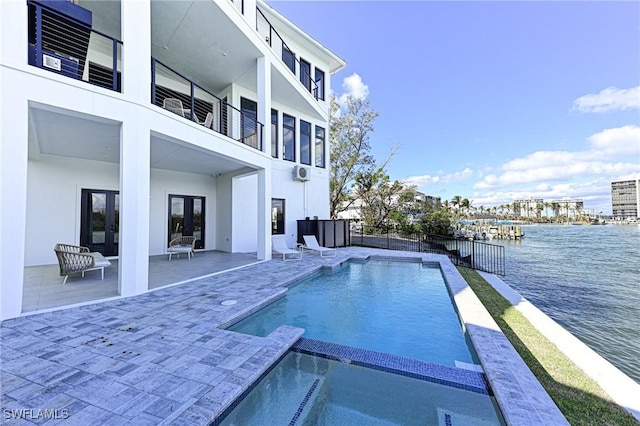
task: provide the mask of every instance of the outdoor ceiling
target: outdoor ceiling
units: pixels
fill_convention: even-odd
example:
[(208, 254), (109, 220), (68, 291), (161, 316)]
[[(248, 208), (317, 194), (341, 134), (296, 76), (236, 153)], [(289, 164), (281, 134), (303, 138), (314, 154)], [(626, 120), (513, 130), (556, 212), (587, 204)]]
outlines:
[[(120, 143), (121, 123), (67, 110), (58, 109), (34, 103), (29, 109), (29, 160), (39, 161), (45, 156), (58, 156), (120, 164)], [(215, 176), (244, 168), (248, 165), (237, 160), (215, 154), (192, 145), (151, 133), (150, 167), (153, 168)]]
[(216, 94), (232, 83), (241, 80), (243, 86), (255, 90), (256, 86), (256, 57), (262, 56), (260, 52), (246, 37), (241, 30), (231, 21), (214, 1), (170, 1), (151, 0), (151, 13), (152, 31), (151, 35), (152, 49), (152, 56), (181, 73), (186, 77)]
[[(257, 73), (256, 58), (262, 56), (261, 52), (223, 12), (214, 0), (177, 1), (173, 0), (151, 0), (151, 55), (216, 95), (233, 83), (253, 91), (257, 91)], [(80, 0), (79, 5), (93, 11), (93, 28), (121, 40), (121, 0)], [(291, 84), (285, 76), (272, 67), (272, 99), (277, 102), (288, 104), (294, 103), (304, 113), (314, 116), (318, 114), (299, 88)], [(111, 54), (111, 45), (99, 37), (93, 37), (91, 48)], [(126, 75), (122, 76), (126, 85)]]

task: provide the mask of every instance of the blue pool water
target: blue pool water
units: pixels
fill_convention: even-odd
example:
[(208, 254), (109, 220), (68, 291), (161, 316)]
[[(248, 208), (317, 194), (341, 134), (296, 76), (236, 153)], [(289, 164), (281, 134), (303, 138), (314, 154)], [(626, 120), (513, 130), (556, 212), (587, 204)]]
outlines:
[(218, 425), (237, 425), (247, 426), (256, 425), (448, 425), (472, 425), (477, 426), (504, 425), (503, 421), (497, 410), (494, 398), (485, 395), (404, 376), (295, 352), (289, 352), (263, 380)]
[(266, 336), (283, 324), (305, 328), (304, 337), (334, 343), (404, 356), (416, 359), (453, 366), (455, 360), (472, 363), (473, 357), (462, 330), (461, 325), (439, 267), (435, 267), (413, 262), (394, 262), (382, 260), (371, 260), (365, 263), (353, 261), (334, 271), (326, 271), (304, 280), (290, 288), (285, 297), (231, 327), (230, 330), (253, 335)]

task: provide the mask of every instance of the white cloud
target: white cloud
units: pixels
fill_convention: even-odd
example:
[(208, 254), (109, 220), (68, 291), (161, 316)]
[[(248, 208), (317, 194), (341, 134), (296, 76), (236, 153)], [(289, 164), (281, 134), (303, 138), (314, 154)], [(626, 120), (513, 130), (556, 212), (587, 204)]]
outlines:
[(427, 186), (435, 184), (448, 184), (456, 182), (459, 182), (474, 176), (474, 172), (469, 168), (462, 169), (463, 170), (447, 174), (440, 172), (435, 176), (429, 175), (411, 176), (403, 179), (403, 182), (408, 185), (414, 185), (419, 188), (425, 189)]
[(476, 190), (493, 190), (513, 185), (542, 184), (551, 185), (550, 182), (568, 182), (578, 179), (591, 179), (604, 176), (614, 177), (624, 175), (640, 173), (640, 127), (628, 125), (622, 127), (604, 130), (588, 138), (589, 145), (587, 150), (574, 152), (564, 151), (540, 151), (506, 162), (502, 167), (502, 173), (493, 173), (487, 175), (472, 187)]
[(608, 87), (596, 94), (588, 94), (580, 97), (573, 101), (572, 111), (577, 111), (583, 113), (597, 113), (635, 108), (640, 108), (640, 86), (627, 89), (619, 89), (615, 87)]
[(369, 93), (369, 87), (363, 82), (361, 77), (356, 73), (344, 78), (342, 86), (345, 92), (338, 97), (338, 102), (340, 105), (344, 105), (348, 97), (351, 96), (357, 99), (364, 99), (368, 97)]
[(619, 155), (635, 156), (636, 159), (640, 161), (640, 127), (628, 125), (622, 127), (602, 130), (603, 131), (593, 135), (588, 138), (593, 150), (608, 157), (613, 157)]

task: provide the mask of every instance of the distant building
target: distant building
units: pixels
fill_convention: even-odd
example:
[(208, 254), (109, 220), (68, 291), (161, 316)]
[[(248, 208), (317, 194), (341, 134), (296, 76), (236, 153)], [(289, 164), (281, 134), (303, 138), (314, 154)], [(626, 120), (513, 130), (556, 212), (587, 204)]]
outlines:
[(544, 207), (544, 200), (540, 198), (528, 198), (530, 199), (515, 200), (512, 204), (514, 211), (515, 216), (518, 216), (526, 218), (535, 218), (541, 216), (541, 212)]
[(614, 219), (619, 220), (637, 219), (640, 215), (640, 177), (632, 180), (618, 181), (611, 182), (612, 198), (612, 212)]
[(555, 216), (562, 216), (570, 218), (577, 218), (584, 213), (584, 203), (582, 199), (573, 199), (566, 197), (559, 200), (552, 200), (551, 203), (552, 208), (554, 208), (554, 212)]

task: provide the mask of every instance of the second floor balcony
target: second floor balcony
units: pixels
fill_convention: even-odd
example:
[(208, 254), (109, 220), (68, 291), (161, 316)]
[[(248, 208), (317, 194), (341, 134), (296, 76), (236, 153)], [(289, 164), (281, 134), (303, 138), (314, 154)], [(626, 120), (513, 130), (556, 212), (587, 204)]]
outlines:
[(220, 98), (175, 70), (152, 57), (152, 103), (168, 110), (186, 120), (190, 120), (211, 130), (261, 151), (263, 146), (263, 124), (257, 121), (256, 113), (250, 105), (242, 110), (231, 105), (226, 100)]

